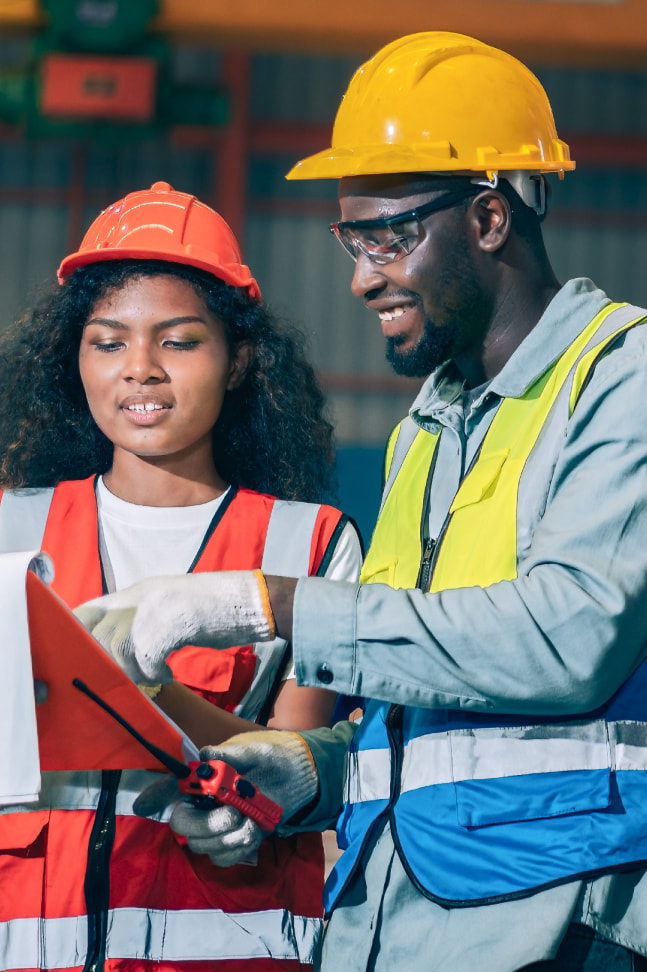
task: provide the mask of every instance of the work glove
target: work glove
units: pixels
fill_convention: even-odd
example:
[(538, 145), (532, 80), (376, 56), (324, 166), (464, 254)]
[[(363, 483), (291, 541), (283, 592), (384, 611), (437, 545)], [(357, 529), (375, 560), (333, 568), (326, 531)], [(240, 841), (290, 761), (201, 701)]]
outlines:
[(135, 682), (144, 686), (172, 682), (172, 673), (165, 660), (171, 652), (188, 644), (219, 649), (271, 640), (275, 637), (275, 626), (264, 576), (260, 570), (193, 574), (149, 578), (121, 591), (90, 601), (76, 608), (74, 614)]
[[(303, 737), (294, 731), (260, 730), (235, 735), (220, 745), (204, 747), (200, 753), (201, 760), (222, 760), (233, 766), (239, 773), (260, 789), (263, 794), (283, 808), (283, 812), (277, 832), (281, 836), (283, 825), (317, 796), (319, 781), (312, 754)], [(172, 830), (188, 838), (188, 846), (193, 852), (208, 855), (212, 863), (220, 867), (228, 867), (243, 862), (253, 862), (264, 834), (255, 821), (230, 806), (220, 805), (209, 811), (199, 810), (186, 800), (181, 800), (174, 805), (170, 820)], [(144, 791), (135, 801), (134, 810), (140, 817), (158, 814), (171, 797), (173, 781), (163, 780)], [(178, 791), (175, 783), (175, 800)]]

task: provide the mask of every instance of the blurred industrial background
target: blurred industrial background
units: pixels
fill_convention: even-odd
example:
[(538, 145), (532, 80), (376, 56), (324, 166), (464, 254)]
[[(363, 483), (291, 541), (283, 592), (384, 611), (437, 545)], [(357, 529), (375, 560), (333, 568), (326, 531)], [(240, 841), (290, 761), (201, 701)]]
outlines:
[(128, 192), (163, 180), (210, 203), (230, 221), (269, 304), (308, 333), (310, 352), (330, 400), (339, 446), (340, 504), (357, 519), (367, 541), (378, 502), (382, 448), (390, 428), (406, 411), (419, 383), (394, 377), (385, 362), (378, 322), (349, 293), (351, 263), (326, 231), (337, 212), (335, 183), (285, 183), (284, 174), (298, 158), (327, 146), (337, 104), (356, 66), (385, 42), (412, 31), (430, 29), (458, 30), (503, 48), (527, 61), (543, 82), (553, 106), (560, 137), (570, 144), (578, 169), (556, 184), (545, 236), (559, 278), (588, 274), (614, 298), (647, 303), (647, 0), (355, 0), (327, 0), (326, 4), (257, 0), (0, 0), (0, 328), (18, 314), (53, 276), (61, 256), (76, 248), (85, 229), (101, 208)]

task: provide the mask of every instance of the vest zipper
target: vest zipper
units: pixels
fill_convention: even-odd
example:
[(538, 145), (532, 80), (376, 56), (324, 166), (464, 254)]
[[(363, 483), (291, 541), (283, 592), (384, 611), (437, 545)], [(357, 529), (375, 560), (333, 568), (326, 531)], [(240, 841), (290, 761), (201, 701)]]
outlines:
[(435, 469), (437, 456), (439, 450), (441, 430), (438, 442), (434, 451), (427, 476), (420, 530), (420, 534), (422, 554), (416, 583), (416, 587), (424, 591), (429, 591), (431, 580), (433, 558), (437, 544), (437, 540), (429, 536), (429, 516), (431, 485)]
[[(389, 808), (390, 816), (400, 794), (402, 761), (403, 763), (403, 728), (404, 706), (400, 704), (393, 704), (389, 709), (385, 722), (391, 750), (391, 778)], [(392, 818), (392, 828), (394, 823)]]
[(424, 591), (428, 592), (431, 585), (432, 563), (434, 554), (436, 547), (436, 540), (428, 536), (424, 542), (423, 553), (416, 583), (416, 587)]
[(107, 933), (110, 889), (110, 861), (116, 829), (116, 800), (121, 774), (120, 770), (103, 770), (101, 777), (101, 792), (89, 841), (86, 872), (84, 885), (87, 919), (87, 950), (83, 972), (103, 972), (106, 956)]
[[(421, 535), (423, 542), (423, 553), (417, 578), (416, 587), (427, 593), (430, 591), (433, 574), (440, 551), (441, 543), (449, 526), (453, 514), (449, 510), (436, 539), (429, 537), (428, 514), (428, 509), (430, 501), (431, 477), (435, 461), (432, 465), (426, 486), (426, 492), (421, 529)], [(483, 442), (480, 443), (468, 467), (461, 478), (459, 487), (473, 469), (481, 453)]]

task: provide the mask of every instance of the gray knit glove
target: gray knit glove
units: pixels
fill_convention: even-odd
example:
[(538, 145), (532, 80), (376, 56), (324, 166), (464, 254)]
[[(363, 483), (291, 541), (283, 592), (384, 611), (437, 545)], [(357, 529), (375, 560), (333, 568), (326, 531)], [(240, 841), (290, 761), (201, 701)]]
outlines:
[[(240, 733), (218, 746), (208, 746), (200, 751), (201, 760), (222, 760), (228, 763), (283, 809), (282, 824), (314, 799), (318, 791), (318, 776), (310, 750), (302, 736), (294, 732), (269, 730)], [(244, 861), (253, 860), (264, 835), (255, 822), (230, 806), (219, 806), (210, 811), (200, 811), (185, 800), (175, 804), (170, 822), (171, 827), (178, 833), (187, 837), (190, 849), (196, 853), (207, 854), (215, 865), (225, 868)]]

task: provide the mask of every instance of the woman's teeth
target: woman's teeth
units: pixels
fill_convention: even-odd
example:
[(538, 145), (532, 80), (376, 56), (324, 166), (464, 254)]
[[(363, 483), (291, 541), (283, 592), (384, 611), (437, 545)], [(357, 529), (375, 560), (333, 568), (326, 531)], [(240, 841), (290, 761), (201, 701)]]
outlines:
[(150, 402), (145, 403), (141, 403), (133, 404), (127, 406), (127, 410), (139, 412), (148, 412), (156, 410), (163, 410), (165, 406), (164, 406)]

